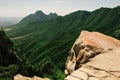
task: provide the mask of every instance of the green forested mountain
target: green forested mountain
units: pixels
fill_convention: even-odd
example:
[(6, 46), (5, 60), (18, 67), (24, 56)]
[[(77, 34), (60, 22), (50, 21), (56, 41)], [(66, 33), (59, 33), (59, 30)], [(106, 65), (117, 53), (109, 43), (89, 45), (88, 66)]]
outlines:
[(47, 15), (40, 10), (38, 11), (37, 11), (33, 14), (31, 14), (27, 16), (24, 18), (23, 17), (23, 21), (22, 19), (20, 23), (25, 23), (23, 24), (29, 23), (35, 21), (45, 21), (54, 19), (58, 17), (59, 16), (55, 13), (51, 13)]
[[(103, 33), (117, 38), (120, 39), (120, 6), (117, 7), (113, 8), (101, 8), (91, 12), (87, 11), (77, 11), (72, 13), (65, 16), (58, 16), (57, 18), (53, 18), (45, 20), (37, 20), (37, 16), (34, 21), (34, 19), (29, 19), (31, 20), (24, 18), (19, 24), (9, 27), (12, 29), (11, 30), (7, 32), (8, 36), (13, 40), (16, 45), (20, 50), (21, 51), (21, 55), (23, 55), (26, 57), (27, 63), (33, 67), (36, 71), (39, 71), (41, 76), (49, 76), (52, 78), (50, 79), (59, 80), (63, 80), (64, 74), (63, 74), (65, 63), (66, 57), (67, 59), (68, 52), (72, 46), (74, 42), (79, 35), (81, 30), (96, 31), (102, 32)], [(40, 15), (41, 13), (42, 12), (37, 12), (39, 13), (34, 13)], [(32, 15), (29, 15), (29, 17), (32, 17)]]

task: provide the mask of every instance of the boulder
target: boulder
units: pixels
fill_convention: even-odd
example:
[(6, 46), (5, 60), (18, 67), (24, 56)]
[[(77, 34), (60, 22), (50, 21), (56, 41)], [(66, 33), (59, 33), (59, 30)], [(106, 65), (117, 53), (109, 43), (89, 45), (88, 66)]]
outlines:
[(47, 78), (41, 78), (36, 76), (30, 77), (23, 76), (20, 74), (16, 74), (18, 75), (14, 76), (14, 80), (51, 80)]
[(120, 40), (118, 40), (109, 36), (103, 34), (98, 32), (94, 32), (82, 31), (81, 34), (74, 44), (70, 51), (69, 50), (69, 55), (66, 62), (66, 68), (65, 72), (68, 74), (70, 74), (64, 79), (67, 80), (120, 80), (120, 47)]
[[(107, 52), (117, 48), (120, 47), (120, 40), (118, 40), (114, 38), (103, 34), (98, 32), (92, 32), (86, 31), (82, 31), (80, 35), (73, 45), (70, 51), (69, 52), (68, 57), (66, 63), (66, 68), (65, 72), (66, 74), (70, 74), (80, 67), (85, 63), (87, 62), (92, 58), (97, 55), (101, 53)], [(116, 74), (118, 74), (117, 71)]]
[(117, 48), (111, 51), (106, 52), (102, 54), (96, 55), (95, 57), (90, 59), (90, 61), (84, 64), (78, 69), (71, 73), (70, 75), (65, 78), (65, 80), (74, 80), (72, 79), (76, 78), (76, 80), (87, 80), (85, 79), (90, 80), (120, 80), (120, 63), (119, 65), (120, 61), (120, 47), (118, 48)]

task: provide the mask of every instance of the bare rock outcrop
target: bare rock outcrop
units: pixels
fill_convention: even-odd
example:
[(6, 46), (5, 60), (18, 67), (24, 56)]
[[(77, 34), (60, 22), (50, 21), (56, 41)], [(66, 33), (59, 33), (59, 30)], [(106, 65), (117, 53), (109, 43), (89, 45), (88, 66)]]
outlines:
[(18, 73), (15, 77), (14, 75), (14, 80), (51, 80), (47, 78), (41, 78), (36, 76), (30, 77), (23, 76), (19, 74)]
[[(103, 55), (105, 53), (112, 51), (117, 48), (120, 47), (120, 41), (116, 39), (111, 37), (98, 32), (94, 32), (82, 31), (80, 35), (69, 52), (69, 55), (66, 62), (66, 67), (65, 74), (71, 74), (71, 75), (75, 73), (73, 73), (76, 69), (80, 68), (89, 61), (91, 62), (91, 59), (95, 59), (93, 57), (97, 55), (98, 54), (102, 53), (103, 54), (101, 55), (105, 56), (107, 55)], [(104, 57), (101, 58), (96, 60), (94, 60), (92, 61), (102, 60), (100, 59), (104, 60)], [(94, 78), (91, 76), (90, 80), (93, 79), (93, 80), (97, 80), (98, 79)], [(114, 73), (118, 74), (118, 72), (116, 72), (120, 70), (115, 70), (115, 72)], [(101, 63), (98, 62), (98, 64), (102, 66)], [(89, 66), (91, 66), (94, 64), (95, 65), (97, 64), (95, 63), (94, 63), (91, 65)], [(86, 79), (81, 79), (84, 80), (88, 80), (86, 76)], [(108, 61), (111, 65), (113, 63), (110, 63), (110, 61)], [(106, 59), (105, 57), (106, 60), (104, 61), (107, 61), (107, 57)], [(114, 52), (113, 54), (116, 55)], [(99, 67), (98, 67), (96, 68), (101, 68)], [(70, 80), (68, 79), (67, 79), (65, 80)], [(118, 51), (117, 54), (119, 53)], [(113, 56), (112, 54), (110, 55)], [(108, 60), (110, 60), (109, 58)], [(76, 78), (75, 80), (77, 80)], [(120, 55), (119, 56), (120, 58)]]
[(96, 57), (90, 59), (90, 61), (84, 64), (78, 69), (65, 78), (65, 80), (120, 80), (120, 63), (119, 65), (120, 61), (120, 48), (117, 48), (111, 51), (109, 51), (99, 55), (94, 56)]

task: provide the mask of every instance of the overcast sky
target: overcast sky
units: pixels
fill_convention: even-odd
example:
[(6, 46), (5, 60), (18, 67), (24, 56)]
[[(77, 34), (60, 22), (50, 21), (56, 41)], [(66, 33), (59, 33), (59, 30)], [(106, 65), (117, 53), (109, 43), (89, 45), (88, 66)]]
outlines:
[(0, 16), (9, 17), (23, 17), (29, 14), (33, 13), (38, 10), (42, 10), (43, 12), (47, 14), (51, 12), (54, 12), (60, 15), (63, 15), (68, 14), (75, 11), (80, 10), (85, 10), (92, 11), (101, 7), (109, 7), (114, 8), (112, 7), (120, 6), (120, 0), (0, 0)]

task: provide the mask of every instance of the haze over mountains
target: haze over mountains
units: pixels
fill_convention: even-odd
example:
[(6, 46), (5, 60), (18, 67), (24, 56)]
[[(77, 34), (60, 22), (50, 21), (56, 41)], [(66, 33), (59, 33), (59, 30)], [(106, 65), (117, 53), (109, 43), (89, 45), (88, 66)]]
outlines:
[(19, 23), (21, 19), (22, 21), (22, 18), (12, 17), (0, 17), (0, 27), (10, 26), (18, 23), (18, 21)]
[[(21, 56), (19, 57), (23, 58), (24, 57), (27, 65), (28, 64), (31, 70), (32, 67), (32, 69), (29, 74), (30, 75), (44, 76), (47, 76), (54, 80), (63, 80), (63, 79), (65, 76), (63, 72), (65, 66), (65, 62), (68, 55), (68, 52), (72, 46), (74, 42), (79, 35), (82, 30), (95, 31), (101, 32), (108, 35), (112, 36), (118, 39), (120, 39), (120, 6), (113, 8), (101, 8), (91, 12), (87, 11), (77, 11), (69, 14), (65, 16), (58, 16), (57, 14), (53, 13), (52, 13), (48, 15), (44, 14), (42, 11), (38, 11), (34, 14), (29, 15), (26, 17), (19, 23), (13, 26), (8, 27), (12, 30), (10, 30), (6, 32), (8, 36), (12, 39), (14, 43), (20, 50)], [(39, 72), (41, 73), (36, 73)]]

